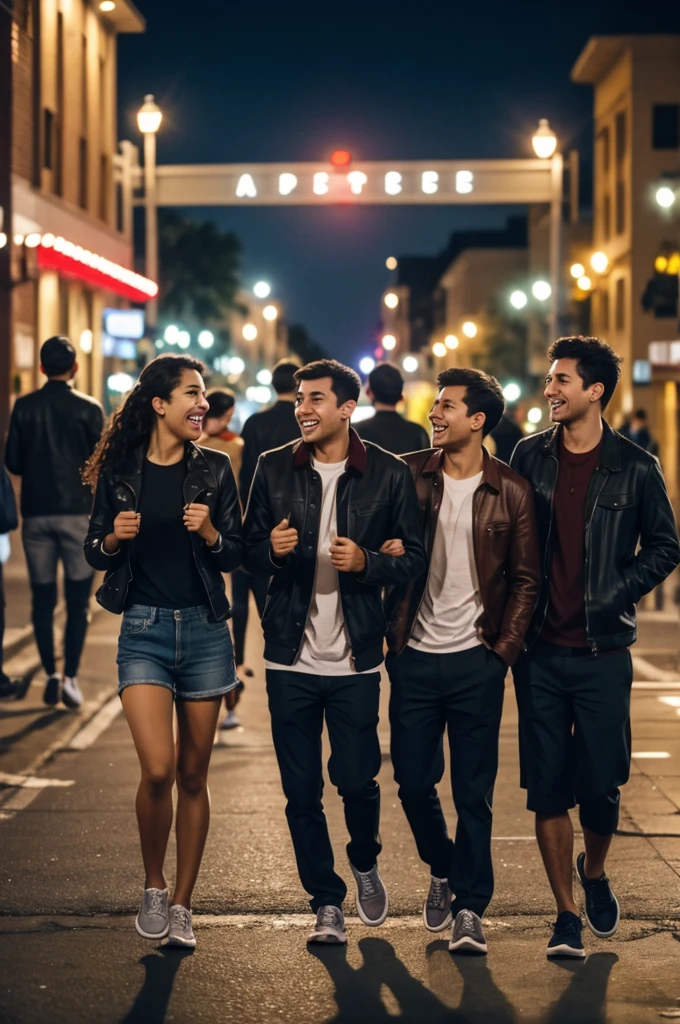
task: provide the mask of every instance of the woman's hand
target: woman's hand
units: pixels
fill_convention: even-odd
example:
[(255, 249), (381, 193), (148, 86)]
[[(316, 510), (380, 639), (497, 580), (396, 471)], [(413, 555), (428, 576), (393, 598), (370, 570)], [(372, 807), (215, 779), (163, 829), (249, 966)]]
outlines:
[(405, 549), (402, 540), (398, 538), (386, 540), (379, 549), (381, 553), (396, 557), (400, 557), (405, 555)]
[(120, 547), (121, 542), (133, 540), (139, 533), (141, 518), (140, 514), (134, 511), (124, 511), (119, 513), (114, 520), (113, 525), (113, 532), (109, 534), (104, 538), (103, 545), (103, 549), (106, 554), (116, 554)]
[(210, 547), (214, 546), (217, 542), (219, 538), (219, 534), (213, 525), (210, 519), (210, 511), (208, 506), (204, 504), (193, 503), (185, 506), (183, 519), (185, 527), (191, 532), (196, 532), (206, 543)]

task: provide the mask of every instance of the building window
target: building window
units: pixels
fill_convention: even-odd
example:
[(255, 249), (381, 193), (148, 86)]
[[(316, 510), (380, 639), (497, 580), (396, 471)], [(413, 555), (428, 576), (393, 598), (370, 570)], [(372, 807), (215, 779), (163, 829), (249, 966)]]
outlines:
[(100, 203), (99, 216), (104, 221), (108, 221), (109, 209), (109, 192), (110, 180), (109, 159), (106, 154), (101, 154), (100, 159), (100, 190), (99, 188)]
[(605, 281), (600, 291), (600, 326), (605, 335), (610, 329), (610, 307), (608, 282)]
[(44, 118), (43, 159), (43, 165), (45, 169), (52, 170), (54, 163), (54, 113), (45, 107), (43, 112)]
[(627, 139), (626, 137), (627, 123), (626, 111), (621, 111), (616, 115), (615, 122), (615, 144), (617, 165), (624, 161), (626, 155)]
[(602, 211), (602, 233), (604, 241), (608, 241), (611, 236), (611, 198), (608, 192), (603, 198)]
[(621, 277), (616, 279), (615, 292), (615, 327), (617, 332), (622, 332), (625, 328), (625, 279)]
[(674, 150), (680, 148), (680, 104), (654, 104), (653, 109), (652, 138), (652, 147), (657, 150), (669, 149)]
[(121, 233), (124, 231), (124, 196), (123, 187), (120, 182), (116, 182), (115, 189), (115, 200), (116, 222), (116, 230)]
[(57, 44), (56, 67), (56, 112), (54, 128), (54, 152), (53, 169), (54, 173), (52, 182), (54, 194), (61, 196), (63, 192), (63, 127), (64, 105), (64, 17), (62, 12), (57, 13)]
[(601, 168), (602, 172), (606, 174), (609, 170), (610, 164), (610, 131), (608, 127), (604, 127), (600, 132), (598, 136), (599, 144)]
[(87, 138), (81, 137), (79, 141), (79, 204), (81, 208), (87, 209), (88, 203), (88, 143)]
[(625, 232), (625, 185), (623, 181), (618, 181), (616, 187), (616, 202), (615, 221), (616, 233), (620, 235)]

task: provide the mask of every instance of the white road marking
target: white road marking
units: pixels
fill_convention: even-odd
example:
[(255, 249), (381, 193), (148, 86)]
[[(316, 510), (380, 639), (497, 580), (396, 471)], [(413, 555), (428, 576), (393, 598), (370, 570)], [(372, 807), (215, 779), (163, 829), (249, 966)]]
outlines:
[(41, 789), (49, 787), (66, 787), (74, 784), (74, 780), (63, 780), (37, 777), (28, 775), (11, 774), (0, 771), (0, 785), (11, 787), (21, 787), (29, 789)]
[(102, 707), (84, 727), (80, 729), (62, 749), (69, 750), (84, 750), (91, 746), (108, 727), (117, 716), (122, 709), (120, 698), (116, 695), (106, 702)]

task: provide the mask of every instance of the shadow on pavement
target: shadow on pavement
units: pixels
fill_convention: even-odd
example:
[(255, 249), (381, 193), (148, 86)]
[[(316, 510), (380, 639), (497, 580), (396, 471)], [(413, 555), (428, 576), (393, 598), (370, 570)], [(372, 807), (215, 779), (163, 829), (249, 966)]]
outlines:
[(457, 1011), (451, 1011), (451, 1020), (464, 1021), (468, 1024), (475, 1022), (494, 1024), (514, 1024), (516, 1018), (514, 1008), (493, 980), (487, 959), (483, 957), (458, 955), (454, 957), (448, 952), (448, 940), (435, 940), (428, 945), (426, 951), (431, 968), (432, 986), (439, 995), (449, 1003), (457, 1001), (461, 978), (463, 983), (462, 993)]
[(615, 953), (593, 953), (584, 961), (566, 961), (562, 963), (554, 962), (556, 966), (571, 973), (572, 977), (566, 990), (545, 1016), (545, 1024), (572, 1024), (576, 1021), (588, 1022), (588, 1024), (605, 1024), (607, 1017), (607, 988), (611, 971), (619, 959)]
[(146, 955), (140, 959), (139, 963), (144, 966), (146, 973), (144, 983), (131, 1009), (121, 1020), (121, 1024), (163, 1024), (171, 995), (175, 977), (183, 959), (194, 954), (192, 949), (159, 949), (157, 953)]

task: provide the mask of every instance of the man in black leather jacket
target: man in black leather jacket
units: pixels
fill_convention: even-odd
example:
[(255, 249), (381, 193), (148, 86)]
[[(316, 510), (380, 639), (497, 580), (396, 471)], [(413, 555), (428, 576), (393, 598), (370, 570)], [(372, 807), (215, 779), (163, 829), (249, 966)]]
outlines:
[[(93, 398), (78, 392), (70, 385), (78, 370), (75, 348), (66, 337), (52, 337), (41, 348), (41, 369), (48, 379), (42, 388), (17, 400), (12, 413), (5, 454), (5, 463), (10, 472), (22, 477), (21, 498), (22, 536), (31, 584), (33, 625), (43, 667), (48, 676), (43, 697), (46, 704), (55, 705), (61, 699), (69, 708), (77, 708), (83, 701), (77, 678), (78, 668), (87, 630), (92, 573), (84, 558), (83, 547), (91, 504), (91, 494), (81, 480), (80, 472), (99, 440), (103, 426), (102, 406)], [(65, 631), (63, 675), (56, 670), (53, 630), (53, 616), (57, 601), (57, 562), (63, 561), (67, 619)]]
[(358, 374), (333, 360), (321, 360), (298, 370), (297, 418), (303, 439), (262, 455), (255, 474), (244, 525), (244, 565), (251, 572), (271, 578), (263, 622), (268, 692), (274, 742), (287, 802), (287, 815), (302, 884), (310, 894), (317, 921), (308, 941), (346, 943), (342, 905), (348, 889), (336, 871), (322, 803), (321, 733), (325, 714), (331, 743), (330, 778), (343, 798), (350, 842), (346, 850), (357, 885), (357, 910), (364, 924), (379, 926), (386, 918), (389, 902), (376, 865), (380, 851), (378, 774), (381, 760), (377, 731), (380, 673), (386, 624), (382, 606), (382, 587), (419, 577), (426, 569), (418, 502), (410, 470), (400, 459), (370, 443), (364, 445), (349, 424), (361, 390)]
[(605, 873), (605, 859), (618, 822), (619, 788), (628, 780), (631, 754), (630, 709), (632, 666), (629, 648), (636, 640), (635, 603), (680, 564), (680, 549), (674, 517), (658, 461), (609, 427), (601, 416), (619, 380), (620, 359), (608, 345), (596, 338), (562, 338), (551, 346), (545, 392), (553, 428), (518, 442), (510, 465), (533, 485), (542, 553), (542, 588), (527, 638), (527, 648), (514, 669), (520, 720), (520, 748), (523, 785), (528, 789), (527, 807), (536, 813), (537, 838), (559, 913), (547, 951), (549, 957), (582, 957), (581, 923), (572, 888), (573, 832), (568, 810), (578, 804), (585, 848), (576, 861), (576, 873), (584, 890), (587, 924), (597, 937), (611, 937), (618, 927), (619, 907)]

